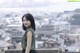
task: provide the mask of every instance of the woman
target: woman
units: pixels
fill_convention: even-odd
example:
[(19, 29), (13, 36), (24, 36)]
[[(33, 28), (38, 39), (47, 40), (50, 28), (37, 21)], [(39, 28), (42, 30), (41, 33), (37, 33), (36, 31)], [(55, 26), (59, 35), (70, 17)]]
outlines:
[(22, 53), (36, 53), (35, 48), (35, 22), (33, 16), (29, 13), (24, 15), (23, 14), (22, 21), (22, 25), (23, 29), (25, 32), (24, 36), (22, 38), (22, 49), (23, 47)]

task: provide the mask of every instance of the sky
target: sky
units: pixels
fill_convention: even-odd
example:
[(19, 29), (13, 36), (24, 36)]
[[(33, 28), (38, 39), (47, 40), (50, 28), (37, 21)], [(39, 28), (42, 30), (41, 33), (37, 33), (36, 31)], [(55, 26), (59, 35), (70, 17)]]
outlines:
[[(38, 8), (42, 9), (46, 9), (44, 10), (49, 9), (53, 11), (56, 11), (60, 12), (66, 10), (73, 10), (79, 8), (80, 8), (79, 4), (80, 6), (80, 2), (68, 2), (68, 0), (54, 0), (56, 1), (52, 0), (0, 0), (0, 8), (26, 8), (24, 7), (29, 8), (36, 8), (40, 9)], [(54, 9), (55, 10), (53, 10), (53, 9)]]

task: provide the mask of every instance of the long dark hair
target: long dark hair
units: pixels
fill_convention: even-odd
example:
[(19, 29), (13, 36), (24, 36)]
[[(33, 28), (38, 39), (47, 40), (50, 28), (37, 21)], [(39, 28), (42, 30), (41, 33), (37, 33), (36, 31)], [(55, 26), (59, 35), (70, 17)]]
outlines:
[[(22, 16), (22, 22), (24, 17), (31, 22), (31, 26), (35, 32), (35, 22), (33, 16), (29, 13), (25, 14)], [(23, 30), (26, 30), (26, 28), (23, 23), (22, 26)]]

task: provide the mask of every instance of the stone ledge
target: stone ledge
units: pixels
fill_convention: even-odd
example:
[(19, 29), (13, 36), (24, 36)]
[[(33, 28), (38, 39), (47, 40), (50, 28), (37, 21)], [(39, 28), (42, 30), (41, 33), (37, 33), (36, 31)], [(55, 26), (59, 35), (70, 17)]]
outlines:
[[(61, 51), (57, 50), (37, 50), (36, 49), (37, 53), (61, 53)], [(22, 50), (6, 50), (5, 53), (22, 53)]]
[[(58, 50), (47, 50), (49, 49), (45, 50), (46, 49), (43, 50), (39, 49), (35, 51), (37, 51), (37, 53), (80, 53), (80, 52), (67, 52), (69, 51), (65, 52), (62, 52)], [(6, 50), (5, 53), (22, 53), (22, 50)]]

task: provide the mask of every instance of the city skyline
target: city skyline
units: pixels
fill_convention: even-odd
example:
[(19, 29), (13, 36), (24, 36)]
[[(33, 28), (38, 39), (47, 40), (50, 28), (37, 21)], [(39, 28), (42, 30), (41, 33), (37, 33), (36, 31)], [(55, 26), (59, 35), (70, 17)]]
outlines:
[[(57, 1), (50, 0), (1, 0), (0, 3), (0, 8), (29, 8), (33, 10), (34, 9), (32, 8), (37, 9), (41, 10), (39, 9), (46, 10), (50, 10), (54, 12), (62, 12), (68, 10), (70, 11), (75, 9), (80, 8), (79, 4), (80, 6), (80, 2), (69, 2), (66, 0), (55, 0)], [(8, 1), (9, 1), (9, 2), (8, 3)]]

